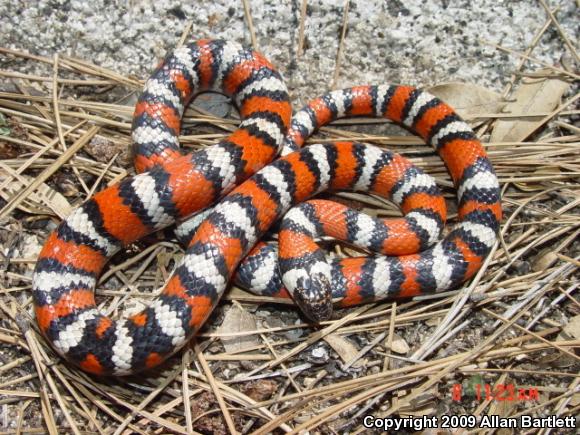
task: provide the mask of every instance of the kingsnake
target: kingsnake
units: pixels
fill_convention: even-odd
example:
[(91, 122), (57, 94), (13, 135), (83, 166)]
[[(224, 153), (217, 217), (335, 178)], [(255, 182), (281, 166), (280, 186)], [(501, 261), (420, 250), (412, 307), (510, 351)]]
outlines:
[[(310, 318), (320, 319), (330, 315), (330, 291), (341, 307), (393, 296), (407, 296), (450, 288), (473, 276), (494, 244), (501, 216), (498, 180), (479, 140), (451, 108), (426, 92), (407, 86), (364, 86), (332, 92), (315, 100), (295, 115), (290, 126), (291, 108), (285, 84), (269, 62), (259, 54), (236, 43), (219, 40), (202, 40), (174, 50), (160, 65), (147, 82), (135, 109), (133, 129), (137, 174), (97, 193), (76, 210), (48, 237), (37, 262), (33, 278), (33, 294), (38, 327), (57, 352), (86, 371), (98, 374), (123, 375), (154, 367), (183, 346), (208, 318), (241, 260), (273, 223), (293, 206), (328, 188), (370, 191), (393, 199), (408, 216), (392, 225), (316, 199), (291, 210), (281, 224), (279, 261), (284, 283), (298, 288), (297, 300)], [(115, 321), (97, 311), (93, 288), (107, 260), (127, 244), (210, 206), (223, 197), (217, 205), (196, 217), (190, 227), (196, 229), (184, 256), (159, 296), (143, 312)], [(337, 118), (356, 115), (383, 116), (407, 127), (433, 146), (444, 161), (458, 190), (460, 222), (438, 243), (418, 254), (413, 252), (436, 240), (445, 218), (444, 202), (432, 179), (398, 155), (368, 145), (346, 142), (312, 145), (294, 152), (315, 129)], [(177, 148), (182, 112), (196, 92), (214, 89), (230, 96), (239, 109), (241, 120), (239, 128), (218, 144), (182, 157)], [(260, 245), (246, 261), (237, 278), (268, 294), (281, 294), (280, 277), (275, 276), (276, 260), (273, 245)], [(313, 240), (325, 230), (370, 249), (404, 255), (397, 257), (376, 256), (326, 261)], [(284, 144), (283, 157), (270, 163)]]

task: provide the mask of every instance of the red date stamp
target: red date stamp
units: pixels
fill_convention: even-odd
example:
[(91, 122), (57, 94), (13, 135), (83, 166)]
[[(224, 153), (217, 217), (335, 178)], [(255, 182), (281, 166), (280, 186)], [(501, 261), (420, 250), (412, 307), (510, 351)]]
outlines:
[(465, 398), (472, 398), (477, 401), (505, 401), (514, 402), (539, 400), (539, 392), (537, 388), (533, 387), (519, 388), (513, 384), (499, 384), (495, 385), (487, 384), (472, 384), (468, 395), (461, 383), (453, 384), (451, 391), (452, 400), (458, 402)]

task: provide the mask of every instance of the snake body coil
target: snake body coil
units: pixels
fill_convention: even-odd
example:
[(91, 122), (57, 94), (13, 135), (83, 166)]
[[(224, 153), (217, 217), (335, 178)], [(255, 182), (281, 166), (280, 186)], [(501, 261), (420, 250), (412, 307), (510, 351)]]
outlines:
[[(168, 56), (148, 81), (136, 108), (133, 127), (137, 171), (147, 171), (104, 189), (78, 208), (50, 235), (40, 255), (33, 279), (33, 295), (39, 328), (60, 354), (90, 373), (123, 375), (156, 366), (185, 344), (209, 316), (242, 259), (270, 226), (293, 206), (326, 189), (369, 191), (390, 198), (401, 206), (407, 217), (394, 223), (369, 218), (346, 209), (320, 201), (306, 203), (290, 211), (281, 225), (279, 259), (274, 257), (271, 245), (258, 247), (245, 262), (237, 278), (266, 293), (281, 293), (282, 280), (306, 314), (315, 319), (329, 316), (331, 297), (343, 307), (391, 296), (407, 296), (450, 288), (473, 276), (495, 242), (501, 214), (498, 183), (490, 163), (471, 129), (445, 103), (426, 93), (407, 86), (364, 86), (333, 92), (318, 99), (296, 114), (290, 126), (291, 109), (286, 88), (279, 75), (264, 57), (229, 41), (200, 41), (178, 49)], [(157, 299), (142, 312), (116, 322), (97, 311), (93, 288), (108, 258), (127, 244), (211, 205), (228, 192), (222, 200), (194, 223), (195, 230), (185, 255)], [(444, 202), (432, 179), (398, 155), (372, 146), (347, 142), (310, 146), (295, 152), (314, 130), (338, 117), (357, 115), (383, 116), (409, 128), (431, 144), (444, 161), (458, 190), (460, 222), (442, 240), (420, 253), (413, 252), (436, 241), (445, 219)], [(238, 129), (218, 144), (184, 157), (179, 153), (177, 137), (184, 108), (196, 91), (214, 89), (229, 95), (239, 108), (242, 120)], [(321, 234), (337, 235), (375, 251), (402, 254), (398, 257), (375, 257), (335, 260), (328, 264), (313, 240)], [(284, 145), (283, 157), (268, 165)], [(282, 276), (275, 274), (279, 262)]]

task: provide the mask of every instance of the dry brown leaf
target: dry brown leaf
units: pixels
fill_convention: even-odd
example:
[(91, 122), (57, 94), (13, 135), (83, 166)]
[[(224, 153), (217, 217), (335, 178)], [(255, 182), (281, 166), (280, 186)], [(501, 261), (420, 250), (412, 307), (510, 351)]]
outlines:
[(498, 113), (505, 104), (501, 95), (478, 85), (468, 83), (454, 82), (450, 82), (433, 86), (426, 89), (427, 91), (436, 96), (454, 108), (457, 113), (464, 119), (474, 119), (480, 114)]
[[(255, 316), (248, 312), (239, 308), (238, 306), (232, 306), (226, 313), (223, 321), (217, 332), (220, 333), (231, 333), (249, 331), (255, 331), (257, 327)], [(259, 341), (257, 335), (253, 334), (230, 337), (221, 337), (220, 339), (227, 353), (236, 352), (258, 345)]]
[(551, 248), (547, 248), (541, 252), (536, 258), (532, 265), (532, 270), (535, 272), (542, 271), (546, 270), (558, 261), (558, 257)]
[[(550, 112), (556, 108), (565, 92), (569, 89), (570, 83), (564, 80), (557, 78), (547, 77), (549, 78), (527, 78), (523, 80), (521, 85), (517, 88), (512, 97), (514, 101), (505, 105), (503, 111), (506, 113), (521, 114)], [(513, 118), (498, 120), (495, 125), (491, 135), (490, 142), (519, 142), (525, 139), (541, 126), (544, 116)], [(548, 74), (549, 70), (539, 70), (539, 74), (544, 73)]]
[[(28, 213), (46, 213), (50, 210), (63, 219), (67, 217), (72, 211), (72, 206), (64, 196), (50, 187), (47, 184), (43, 183), (33, 192), (17, 207)], [(0, 183), (3, 183), (7, 176), (13, 178), (4, 189), (0, 191), (0, 195), (4, 200), (9, 201), (14, 195), (22, 190), (26, 187), (24, 183), (13, 177), (17, 174), (5, 165), (1, 170), (9, 173), (5, 174), (0, 173)], [(32, 182), (33, 178), (22, 174), (16, 176), (20, 179), (28, 183)], [(35, 211), (30, 209), (36, 209)]]
[[(358, 352), (357, 348), (347, 339), (340, 335), (334, 334), (330, 334), (324, 337), (324, 339), (333, 349), (337, 353), (344, 363), (347, 363), (357, 356)], [(359, 367), (363, 364), (364, 360), (358, 360), (351, 366), (355, 367)]]
[(410, 400), (409, 404), (401, 408), (401, 414), (408, 416), (421, 417), (419, 416), (432, 415), (437, 411), (436, 402), (440, 396), (437, 387), (433, 387), (428, 390), (423, 392), (416, 397)]
[(278, 384), (274, 380), (266, 379), (260, 379), (262, 380), (252, 381), (241, 385), (242, 392), (252, 399), (256, 401), (263, 401), (269, 399), (275, 393), (278, 388)]
[(558, 336), (558, 340), (567, 340), (580, 339), (580, 314), (571, 319), (564, 327), (562, 331)]
[(425, 321), (426, 325), (432, 327), (437, 327), (441, 323), (442, 317), (438, 316), (433, 316), (435, 317), (430, 318)]
[[(502, 417), (506, 417), (512, 414), (514, 409), (516, 406), (516, 401), (512, 400), (498, 400), (493, 403), (493, 409), (492, 414), (498, 415)], [(515, 384), (515, 382), (506, 380), (502, 383), (505, 385)]]
[(394, 333), (392, 342), (390, 347), (392, 351), (398, 354), (406, 354), (409, 352), (410, 348), (406, 341), (401, 337)]
[(241, 299), (245, 297), (253, 295), (250, 293), (241, 288), (234, 285), (228, 291), (228, 296), (229, 296), (231, 300)]

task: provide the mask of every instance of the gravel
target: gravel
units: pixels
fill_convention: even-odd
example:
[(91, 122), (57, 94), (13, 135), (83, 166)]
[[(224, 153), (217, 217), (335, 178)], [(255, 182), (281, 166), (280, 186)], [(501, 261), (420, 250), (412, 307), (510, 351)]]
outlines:
[[(538, 0), (482, 0), (475, 2), (464, 0), (407, 0), (373, 1), (352, 0), (349, 5), (348, 24), (343, 50), (337, 87), (360, 84), (390, 82), (417, 85), (430, 85), (450, 81), (472, 82), (500, 91), (519, 60), (482, 43), (480, 39), (492, 41), (522, 52), (548, 18)], [(108, 0), (87, 1), (77, 0), (43, 0), (35, 2), (0, 1), (0, 46), (48, 56), (61, 53), (87, 60), (122, 73), (144, 78), (166, 52), (175, 47), (188, 23), (192, 23), (191, 38), (228, 38), (250, 45), (250, 34), (241, 1), (234, 2), (222, 0), (180, 3), (174, 0), (123, 2)], [(344, 3), (327, 0), (309, 1), (305, 21), (305, 51), (301, 57), (297, 57), (301, 1), (254, 0), (249, 2), (259, 50), (274, 62), (285, 76), (295, 101), (303, 102), (329, 89), (332, 84), (344, 13)], [(532, 55), (547, 62), (558, 63), (565, 50), (552, 25)], [(560, 6), (557, 17), (572, 40), (577, 39), (576, 10), (573, 0), (551, 0), (551, 7)], [(0, 57), (0, 67), (28, 71), (39, 66)]]

